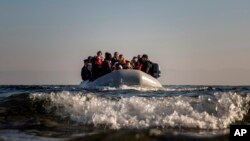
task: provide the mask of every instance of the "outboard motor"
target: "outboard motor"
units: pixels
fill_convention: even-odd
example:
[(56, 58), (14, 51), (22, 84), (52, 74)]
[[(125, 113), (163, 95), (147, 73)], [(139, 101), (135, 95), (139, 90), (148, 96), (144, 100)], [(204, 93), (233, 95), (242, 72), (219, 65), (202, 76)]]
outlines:
[(160, 67), (157, 63), (153, 63), (152, 61), (152, 66), (150, 72), (151, 76), (156, 77), (154, 78), (159, 78), (160, 76), (161, 70), (160, 72)]

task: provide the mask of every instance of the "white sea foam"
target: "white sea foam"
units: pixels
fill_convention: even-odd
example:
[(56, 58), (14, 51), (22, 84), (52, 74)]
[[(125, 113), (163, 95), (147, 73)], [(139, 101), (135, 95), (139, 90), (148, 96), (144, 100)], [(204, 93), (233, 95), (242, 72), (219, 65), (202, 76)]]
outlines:
[(200, 91), (209, 89), (209, 87), (205, 87), (191, 88), (177, 88), (165, 87), (161, 90), (168, 91), (175, 91), (179, 92), (188, 91)]
[(160, 127), (164, 128), (167, 127), (177, 127), (207, 129), (224, 129), (229, 127), (229, 125), (236, 121), (244, 119), (242, 118), (246, 115), (249, 108), (250, 96), (248, 95), (242, 95), (234, 93), (217, 93), (213, 96), (203, 95), (196, 97), (176, 96), (166, 97), (140, 97), (134, 96), (121, 98), (117, 100), (105, 97), (97, 96), (92, 93), (86, 94), (74, 94), (65, 91), (65, 92), (47, 94), (43, 93), (36, 93), (29, 96), (34, 100), (42, 100), (46, 99), (52, 102), (51, 103), (43, 106), (49, 111), (56, 108), (55, 114), (63, 118), (68, 117), (72, 120), (80, 124), (92, 124), (96, 126), (103, 125), (113, 129), (126, 128), (137, 128)]

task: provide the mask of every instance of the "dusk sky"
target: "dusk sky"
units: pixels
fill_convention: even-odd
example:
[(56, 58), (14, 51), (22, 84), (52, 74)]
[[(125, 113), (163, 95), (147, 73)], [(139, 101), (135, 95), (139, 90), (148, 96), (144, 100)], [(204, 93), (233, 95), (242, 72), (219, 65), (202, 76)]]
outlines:
[(80, 73), (83, 59), (91, 55), (95, 55), (98, 50), (107, 51), (113, 54), (114, 51), (124, 54), (129, 61), (135, 55), (147, 53), (151, 61), (159, 63), (161, 67), (162, 75), (159, 80), (163, 84), (169, 85), (176, 84), (199, 85), (250, 85), (250, 0), (0, 0), (0, 85), (7, 84), (27, 84), (31, 85), (40, 84), (80, 84), (81, 80)]

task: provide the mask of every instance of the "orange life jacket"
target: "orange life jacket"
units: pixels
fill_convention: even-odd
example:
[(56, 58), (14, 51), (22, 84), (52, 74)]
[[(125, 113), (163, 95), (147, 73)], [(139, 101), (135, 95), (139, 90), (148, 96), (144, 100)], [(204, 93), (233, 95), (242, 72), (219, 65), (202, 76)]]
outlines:
[(103, 56), (97, 56), (96, 59), (96, 64), (98, 65), (102, 65), (103, 62), (102, 57)]
[(138, 64), (137, 68), (138, 66), (138, 70), (142, 70), (142, 64)]

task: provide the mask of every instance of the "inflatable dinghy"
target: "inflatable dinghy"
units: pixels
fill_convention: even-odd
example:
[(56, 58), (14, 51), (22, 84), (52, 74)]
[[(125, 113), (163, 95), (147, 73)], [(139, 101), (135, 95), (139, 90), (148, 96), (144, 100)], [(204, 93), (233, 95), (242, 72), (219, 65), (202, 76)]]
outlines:
[(155, 88), (161, 88), (162, 86), (160, 82), (156, 79), (150, 75), (147, 74), (139, 70), (127, 69), (123, 69), (121, 70), (117, 70), (102, 76), (93, 81), (83, 81), (80, 85), (82, 86), (80, 87), (86, 88), (93, 89), (101, 87), (119, 87), (123, 85), (130, 86), (146, 87)]

